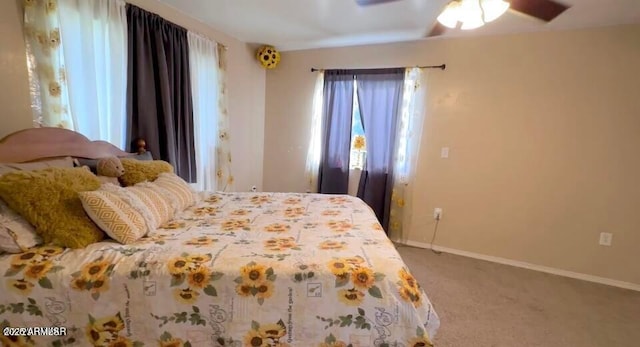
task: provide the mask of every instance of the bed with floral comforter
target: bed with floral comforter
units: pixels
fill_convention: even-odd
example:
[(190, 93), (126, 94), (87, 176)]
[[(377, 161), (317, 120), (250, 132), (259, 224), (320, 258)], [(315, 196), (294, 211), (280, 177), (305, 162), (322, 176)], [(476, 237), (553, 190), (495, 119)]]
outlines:
[(65, 336), (0, 337), (6, 345), (67, 346), (411, 346), (428, 346), (439, 325), (439, 320), (430, 302), (383, 231), (371, 210), (360, 200), (349, 196), (271, 193), (203, 193), (199, 203), (178, 215), (176, 219), (134, 244), (124, 245), (113, 242), (100, 242), (80, 250), (41, 247), (21, 254), (0, 256), (3, 283), (0, 298), (0, 325), (14, 327), (60, 326), (68, 328)]

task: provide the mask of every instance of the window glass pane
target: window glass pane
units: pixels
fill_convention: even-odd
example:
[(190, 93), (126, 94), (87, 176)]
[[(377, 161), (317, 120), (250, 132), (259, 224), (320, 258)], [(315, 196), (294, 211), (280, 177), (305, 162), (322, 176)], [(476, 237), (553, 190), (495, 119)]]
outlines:
[(357, 85), (354, 80), (353, 112), (352, 115), (351, 144), (350, 163), (350, 169), (363, 169), (366, 155), (366, 140), (361, 118), (357, 95)]

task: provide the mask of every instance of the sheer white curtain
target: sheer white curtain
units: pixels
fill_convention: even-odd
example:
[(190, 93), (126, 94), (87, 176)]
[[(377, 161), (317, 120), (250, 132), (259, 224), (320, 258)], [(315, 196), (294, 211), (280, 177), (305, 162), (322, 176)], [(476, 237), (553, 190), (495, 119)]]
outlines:
[(392, 237), (403, 241), (405, 236), (403, 230), (410, 228), (411, 218), (411, 205), (413, 189), (413, 179), (415, 175), (426, 111), (426, 75), (423, 69), (417, 68), (410, 68), (405, 71), (404, 87), (401, 117), (399, 121), (398, 133), (396, 139), (396, 149), (394, 167), (394, 177), (390, 217), (390, 231)]
[(59, 0), (60, 27), (65, 63), (71, 113), (75, 130), (93, 140), (104, 140), (122, 148), (126, 148), (125, 138), (126, 118), (127, 54), (127, 27), (125, 2), (121, 0)]
[(219, 72), (219, 66), (217, 56), (217, 43), (209, 39), (192, 32), (188, 32), (190, 73), (193, 103), (194, 136), (197, 170), (195, 188), (199, 191), (212, 191), (222, 188), (217, 186), (217, 176), (216, 159), (218, 135), (219, 101), (219, 88), (218, 84)]
[(317, 76), (315, 86), (311, 114), (312, 114), (310, 140), (309, 145), (306, 162), (305, 173), (308, 185), (307, 192), (316, 193), (318, 188), (318, 178), (321, 155), (322, 108), (323, 102), (324, 72), (320, 71)]

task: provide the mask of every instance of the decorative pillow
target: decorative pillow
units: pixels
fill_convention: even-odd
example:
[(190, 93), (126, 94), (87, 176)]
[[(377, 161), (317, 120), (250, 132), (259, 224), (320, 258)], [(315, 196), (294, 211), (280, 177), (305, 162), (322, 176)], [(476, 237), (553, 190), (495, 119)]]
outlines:
[(194, 205), (197, 201), (197, 195), (191, 188), (188, 183), (178, 176), (172, 173), (161, 173), (156, 180), (151, 183), (142, 183), (140, 184), (148, 187), (164, 195), (171, 203), (176, 213), (178, 213), (189, 207)]
[[(101, 159), (94, 159), (76, 158), (77, 164), (76, 166), (88, 166), (93, 173), (97, 173), (97, 162)], [(143, 161), (152, 161), (153, 159), (151, 152), (147, 151), (147, 152), (140, 154), (134, 154), (130, 156), (123, 157), (119, 157), (119, 159), (125, 158), (138, 160)]]
[(37, 232), (43, 239), (45, 243), (72, 248), (81, 248), (104, 239), (104, 233), (91, 221), (82, 208), (82, 204), (77, 192), (95, 190), (100, 187), (100, 182), (88, 169), (80, 168), (49, 168), (44, 170), (32, 171), (19, 171), (6, 174), (0, 177), (0, 196), (11, 208), (22, 216), (30, 223), (35, 226)]
[(51, 167), (70, 168), (74, 168), (73, 158), (69, 157), (62, 158), (42, 161), (25, 163), (0, 163), (0, 176), (10, 172), (19, 171), (27, 171), (40, 170)]
[(130, 156), (122, 157), (119, 158), (121, 159), (126, 158), (139, 160), (144, 161), (152, 161), (154, 160), (151, 152), (149, 151), (145, 151), (147, 152), (135, 154)]
[(19, 215), (8, 207), (1, 199), (0, 202), (0, 252), (13, 253), (21, 253), (31, 248), (42, 244), (42, 239), (37, 234), (34, 227), (31, 225)]
[[(42, 240), (37, 234), (34, 227), (27, 222), (24, 218), (11, 209), (0, 199), (0, 252), (15, 253), (20, 253), (28, 249), (42, 244)], [(50, 167), (54, 167), (73, 168), (73, 159), (70, 157), (56, 159), (25, 163), (0, 163), (0, 176), (15, 171), (24, 171), (39, 170)]]
[(129, 244), (134, 242), (144, 236), (148, 231), (144, 217), (135, 209), (119, 197), (117, 193), (103, 190), (81, 192), (78, 194), (86, 213), (105, 233), (115, 240), (123, 244)]
[(97, 177), (100, 181), (102, 185), (103, 184), (107, 183), (112, 184), (119, 186), (121, 186), (121, 185), (117, 177), (113, 177), (103, 176), (97, 175)]
[(128, 187), (146, 181), (153, 181), (158, 178), (159, 174), (164, 172), (171, 173), (174, 171), (172, 165), (162, 160), (145, 161), (141, 161), (133, 159), (123, 158), (121, 161), (125, 171), (124, 175), (120, 176), (119, 179), (123, 186)]
[(104, 184), (101, 190), (109, 191), (114, 193), (142, 216), (145, 220), (148, 232), (156, 230), (159, 226), (172, 219), (174, 215), (174, 210), (170, 201), (161, 194), (148, 187), (140, 186), (136, 186), (123, 188), (112, 184)]

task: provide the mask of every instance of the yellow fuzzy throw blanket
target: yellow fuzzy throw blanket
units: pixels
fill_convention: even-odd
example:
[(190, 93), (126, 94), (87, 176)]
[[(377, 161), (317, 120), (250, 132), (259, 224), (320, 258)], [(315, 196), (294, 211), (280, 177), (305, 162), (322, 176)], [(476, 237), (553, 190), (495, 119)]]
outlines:
[(118, 178), (123, 187), (130, 186), (147, 181), (151, 182), (157, 179), (160, 174), (166, 172), (173, 173), (174, 169), (170, 163), (160, 160), (144, 161), (126, 158), (121, 158), (121, 162), (124, 169), (124, 174)]

